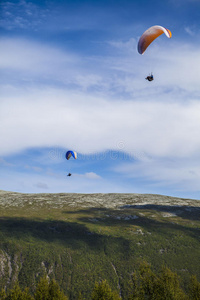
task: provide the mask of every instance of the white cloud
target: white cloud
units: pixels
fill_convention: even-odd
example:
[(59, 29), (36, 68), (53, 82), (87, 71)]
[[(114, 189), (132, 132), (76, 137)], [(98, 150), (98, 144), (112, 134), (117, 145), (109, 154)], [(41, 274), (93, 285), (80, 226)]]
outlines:
[(132, 54), (136, 51), (137, 47), (137, 42), (135, 38), (130, 38), (130, 39), (126, 41), (116, 40), (118, 41), (112, 40), (114, 41), (109, 41), (108, 44), (115, 48), (119, 49), (121, 51), (128, 52)]
[(88, 179), (96, 179), (94, 180), (99, 179), (101, 179), (101, 176), (100, 176), (94, 172), (86, 172), (86, 173), (81, 175), (79, 174), (74, 174), (75, 176), (79, 176), (84, 177)]
[(26, 166), (25, 167), (27, 170), (31, 170), (35, 172), (41, 172), (43, 169), (39, 167), (35, 166), (24, 165)]
[(170, 102), (165, 101), (165, 97), (160, 98), (160, 102), (151, 100), (127, 101), (110, 101), (107, 99), (82, 93), (70, 93), (63, 90), (48, 89), (42, 90), (29, 90), (24, 92), (19, 90), (13, 95), (6, 99), (1, 99), (1, 127), (0, 132), (2, 145), (0, 150), (2, 155), (19, 151), (31, 147), (51, 147), (57, 145), (64, 148), (69, 147), (76, 150), (81, 153), (90, 153), (104, 151), (110, 149), (119, 150), (118, 145), (121, 140), (124, 146), (123, 151), (130, 153), (134, 151), (139, 152), (144, 152), (150, 155), (178, 157), (192, 155), (199, 151), (200, 145), (199, 135), (200, 129), (200, 102), (196, 100), (181, 103), (172, 98)]
[[(168, 44), (171, 42), (171, 46), (162, 46), (166, 43), (161, 41), (161, 46), (155, 45), (143, 56), (129, 51), (128, 44), (113, 44), (118, 47), (119, 52), (116, 56), (111, 54), (106, 57), (93, 57), (87, 58), (72, 54), (62, 50), (19, 39), (1, 39), (0, 65), (3, 70), (4, 80), (1, 85), (0, 112), (1, 125), (0, 129), (1, 143), (0, 155), (12, 154), (33, 147), (49, 147), (72, 148), (82, 154), (100, 153), (107, 150), (121, 150), (133, 156), (137, 153), (146, 153), (138, 158), (138, 163), (133, 165), (132, 172), (157, 182), (160, 178), (167, 182), (171, 179), (183, 182), (187, 179), (192, 185), (192, 177), (199, 178), (198, 172), (194, 165), (198, 163), (198, 155), (200, 148), (199, 134), (200, 130), (200, 87), (199, 83), (200, 71), (197, 63), (200, 59), (200, 52), (197, 48), (190, 45), (181, 45), (167, 39)], [(154, 69), (155, 81), (151, 83), (147, 82), (144, 78), (151, 69), (151, 64)], [(164, 163), (160, 163), (161, 159), (168, 164), (171, 159), (180, 159), (182, 164), (175, 164), (173, 168)], [(98, 177), (97, 173), (87, 173), (82, 180), (87, 180)], [(49, 176), (54, 180), (59, 180), (53, 172), (49, 171)], [(145, 155), (154, 158), (153, 162), (144, 159)], [(191, 164), (185, 164), (190, 157), (194, 157), (194, 161), (189, 160)], [(36, 182), (46, 182), (42, 179)]]
[(32, 2), (24, 1), (20, 1), (13, 3), (10, 1), (1, 1), (1, 15), (0, 26), (6, 29), (7, 30), (13, 30), (17, 29), (30, 30), (30, 29), (37, 30), (40, 28), (42, 22), (44, 26), (45, 21), (49, 16), (49, 10), (47, 9), (42, 9), (41, 6), (37, 6)]
[(65, 49), (61, 49), (40, 43), (18, 38), (2, 38), (0, 41), (0, 67), (2, 71), (3, 79), (2, 83), (12, 86), (18, 86), (23, 85), (23, 87), (29, 85), (44, 86), (42, 85), (51, 86), (55, 86), (59, 85), (64, 86), (69, 89), (78, 89), (85, 90), (93, 87), (96, 89), (108, 86), (108, 81), (111, 81), (108, 74), (105, 78), (105, 67), (108, 71), (109, 67), (101, 58), (83, 57), (77, 55)]
[(195, 35), (195, 31), (189, 27), (187, 27), (189, 26), (185, 27), (186, 34), (187, 32), (190, 36), (194, 36)]
[(48, 190), (49, 188), (47, 184), (42, 182), (39, 182), (35, 184), (35, 187), (43, 190)]
[[(162, 95), (173, 88), (173, 92), (180, 98), (180, 91), (199, 95), (200, 88), (199, 84), (200, 70), (197, 63), (200, 59), (200, 52), (198, 47), (184, 44), (177, 44), (172, 39), (165, 39), (158, 44), (154, 43), (146, 52), (143, 56), (138, 54), (136, 48), (136, 41), (115, 42), (111, 42), (112, 46), (110, 50), (110, 54), (106, 56), (91, 57), (81, 56), (62, 49), (52, 47), (23, 39), (14, 39), (2, 38), (0, 41), (0, 66), (2, 70), (3, 79), (2, 83), (18, 86), (36, 85), (55, 86), (60, 85), (72, 89), (89, 91), (93, 90), (110, 97), (114, 97), (119, 95), (122, 97), (137, 98), (141, 96), (149, 98)], [(147, 74), (154, 71), (155, 81), (152, 83), (147, 83), (144, 79)], [(113, 45), (118, 48), (118, 54), (113, 49)], [(134, 43), (134, 49), (130, 46)]]
[[(4, 70), (6, 69), (13, 72), (17, 71), (27, 77), (32, 76), (43, 76), (44, 79), (53, 77), (55, 81), (58, 77), (59, 69), (61, 73), (60, 79), (61, 79), (62, 73), (65, 68), (69, 69), (65, 72), (68, 73), (72, 70), (72, 66), (78, 64), (78, 57), (69, 52), (65, 52), (56, 48), (46, 46), (39, 43), (28, 41), (27, 40), (14, 38), (15, 39), (3, 38), (0, 41), (0, 67)], [(12, 74), (10, 71), (10, 76)]]
[(148, 160), (141, 160), (134, 163), (129, 164), (123, 163), (115, 167), (115, 171), (119, 172), (129, 178), (142, 178), (145, 182), (149, 182), (149, 185), (160, 187), (159, 186), (170, 188), (174, 188), (177, 192), (177, 190), (184, 191), (199, 191), (199, 186), (200, 174), (199, 167), (196, 162), (199, 161), (199, 156), (186, 159), (172, 158), (164, 158), (160, 159), (156, 158), (152, 158)]
[(8, 162), (4, 159), (2, 158), (0, 158), (0, 165), (7, 167), (11, 167), (15, 166), (15, 165)]

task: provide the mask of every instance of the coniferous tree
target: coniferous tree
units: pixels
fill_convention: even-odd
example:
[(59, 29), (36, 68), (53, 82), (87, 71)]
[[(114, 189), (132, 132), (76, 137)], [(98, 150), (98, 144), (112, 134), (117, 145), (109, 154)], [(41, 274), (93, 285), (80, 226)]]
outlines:
[(20, 288), (18, 283), (16, 283), (14, 287), (8, 294), (4, 299), (7, 300), (34, 300), (34, 299), (29, 293), (28, 289), (27, 287), (24, 291), (20, 290), (22, 289)]
[(117, 293), (112, 291), (109, 285), (106, 280), (105, 280), (100, 283), (95, 283), (95, 285), (94, 289), (92, 293), (92, 300), (119, 300), (121, 299)]
[(136, 272), (132, 274), (131, 279), (129, 282), (128, 289), (128, 300), (139, 300), (140, 294), (140, 287), (138, 282), (138, 278)]
[(155, 286), (154, 299), (163, 300), (181, 300), (188, 299), (188, 298), (182, 289), (180, 285), (180, 280), (177, 274), (171, 271), (169, 268), (163, 267)]
[(2, 300), (6, 299), (6, 294), (5, 289), (2, 289), (0, 292), (0, 299)]
[(149, 299), (153, 298), (153, 297), (155, 286), (155, 282), (157, 281), (157, 277), (153, 272), (151, 269), (151, 265), (145, 262), (141, 264), (139, 271), (140, 275), (139, 276), (139, 282), (140, 284), (138, 292), (138, 299), (145, 299), (147, 296), (148, 298)]
[(47, 278), (43, 277), (38, 284), (36, 288), (35, 296), (35, 300), (68, 300), (68, 299), (60, 289), (59, 285), (58, 284), (55, 280), (51, 280), (50, 283)]
[(67, 296), (64, 295), (63, 291), (61, 291), (59, 286), (57, 282), (55, 280), (51, 280), (51, 282), (49, 284), (49, 300), (68, 300)]
[(200, 284), (197, 280), (196, 276), (192, 275), (194, 276), (191, 276), (189, 286), (189, 293), (190, 299), (195, 300), (199, 300), (200, 298)]
[(81, 292), (79, 292), (78, 299), (79, 300), (84, 300), (83, 296), (82, 296)]
[(188, 299), (188, 298), (180, 286), (180, 281), (178, 275), (167, 268), (162, 268), (162, 271), (157, 275), (154, 274), (150, 267), (147, 263), (143, 263), (140, 267), (139, 274), (134, 273), (132, 277), (132, 283), (131, 281), (132, 288), (130, 288), (128, 300), (142, 300), (146, 299), (151, 300), (184, 300)]
[(43, 279), (42, 277), (37, 285), (36, 290), (34, 296), (35, 300), (48, 300), (49, 294), (49, 283), (47, 278), (45, 277), (43, 277)]

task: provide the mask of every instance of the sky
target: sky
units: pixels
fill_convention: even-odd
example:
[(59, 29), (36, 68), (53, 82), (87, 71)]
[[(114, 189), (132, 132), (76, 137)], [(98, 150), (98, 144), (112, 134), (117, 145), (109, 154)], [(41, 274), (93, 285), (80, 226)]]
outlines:
[[(159, 194), (187, 198), (200, 199), (200, 4), (200, 0), (167, 0), (163, 1), (129, 0), (62, 0), (6, 1), (2, 0), (0, 4), (0, 164), (0, 189), (10, 191), (30, 193), (57, 193), (61, 192), (80, 193), (140, 193)], [(152, 43), (142, 56), (137, 52), (137, 43), (143, 32), (153, 25), (161, 25), (173, 32), (170, 40), (163, 34)], [(77, 159), (65, 160), (65, 153), (69, 150), (77, 151)], [(149, 82), (144, 78), (153, 71), (154, 81)], [(69, 171), (73, 175), (67, 178)]]

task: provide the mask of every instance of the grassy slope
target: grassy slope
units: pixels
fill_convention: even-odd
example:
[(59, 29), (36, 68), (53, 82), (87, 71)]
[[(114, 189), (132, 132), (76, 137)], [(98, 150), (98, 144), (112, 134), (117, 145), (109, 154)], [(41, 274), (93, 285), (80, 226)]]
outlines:
[(39, 194), (35, 195), (12, 193), (0, 191), (0, 287), (6, 286), (11, 287), (17, 278), (21, 285), (33, 287), (35, 282), (39, 279), (40, 275), (47, 273), (50, 277), (55, 277), (61, 286), (72, 299), (77, 299), (77, 292), (81, 290), (86, 298), (92, 289), (95, 281), (106, 278), (113, 289), (121, 290), (122, 295), (126, 300), (126, 291), (129, 278), (140, 261), (145, 260), (151, 263), (154, 268), (158, 269), (164, 264), (179, 273), (185, 281), (192, 274), (196, 274), (200, 281), (200, 201), (181, 199), (155, 195), (121, 194), (95, 194), (91, 195), (71, 194)]

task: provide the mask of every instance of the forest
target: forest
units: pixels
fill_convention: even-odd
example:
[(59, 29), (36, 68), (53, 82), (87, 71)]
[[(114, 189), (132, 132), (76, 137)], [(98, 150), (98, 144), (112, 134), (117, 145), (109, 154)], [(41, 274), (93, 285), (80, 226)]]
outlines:
[[(144, 262), (140, 266), (138, 272), (132, 274), (127, 295), (127, 300), (143, 300), (147, 299), (168, 300), (196, 300), (200, 299), (200, 284), (197, 280), (196, 276), (191, 276), (188, 286), (185, 287), (186, 292), (181, 286), (181, 281), (178, 275), (170, 270), (169, 268), (163, 267), (157, 275), (152, 270), (150, 265)], [(14, 288), (7, 292), (3, 288), (0, 294), (0, 299), (5, 300), (44, 300), (67, 300), (69, 299), (60, 288), (58, 284), (55, 280), (50, 280), (46, 277), (42, 277), (37, 285), (33, 294), (31, 294), (28, 288), (21, 289), (18, 283), (15, 284)], [(105, 280), (100, 282), (96, 282), (92, 292), (88, 299), (95, 300), (118, 300), (122, 299), (118, 292), (111, 289), (107, 281)], [(79, 291), (77, 299), (81, 300), (85, 299)]]

